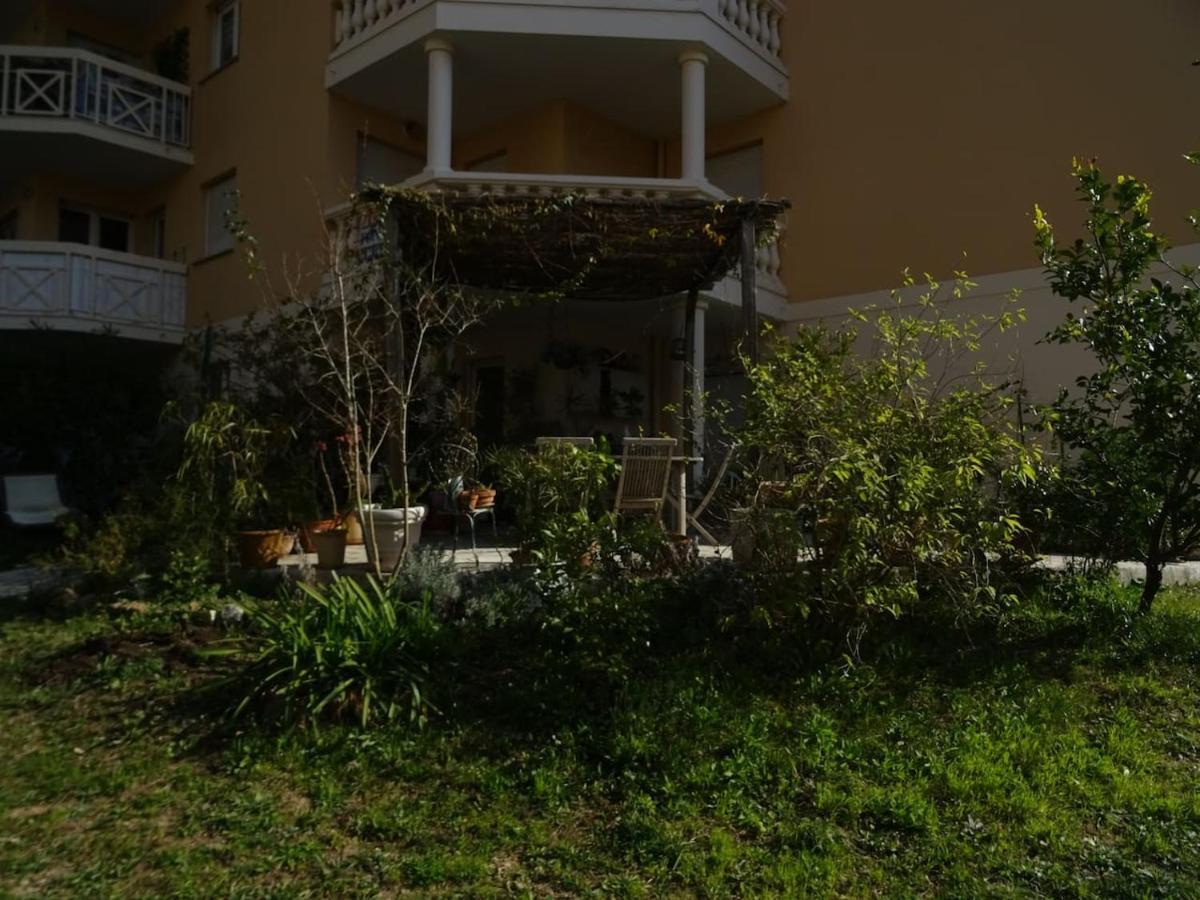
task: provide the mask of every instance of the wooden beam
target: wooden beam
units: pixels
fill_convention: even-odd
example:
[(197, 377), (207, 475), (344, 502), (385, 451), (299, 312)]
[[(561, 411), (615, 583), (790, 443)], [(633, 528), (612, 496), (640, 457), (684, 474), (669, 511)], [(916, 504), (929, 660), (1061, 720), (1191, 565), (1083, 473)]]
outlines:
[(740, 235), (740, 264), (743, 337), (746, 355), (753, 366), (759, 363), (759, 327), (757, 311), (756, 256), (756, 231), (755, 222), (751, 219), (744, 219), (741, 224)]
[(694, 456), (694, 429), (695, 425), (694, 404), (696, 400), (694, 396), (695, 373), (693, 364), (696, 342), (696, 312), (698, 300), (698, 289), (694, 287), (688, 292), (685, 313), (685, 324), (683, 374), (680, 402), (680, 412), (682, 447), (686, 456)]

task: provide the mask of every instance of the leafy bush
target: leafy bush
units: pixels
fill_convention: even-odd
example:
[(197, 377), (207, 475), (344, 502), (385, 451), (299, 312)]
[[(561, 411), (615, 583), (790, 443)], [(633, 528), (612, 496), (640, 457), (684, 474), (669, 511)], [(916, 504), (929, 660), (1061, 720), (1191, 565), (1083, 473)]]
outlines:
[[(1162, 583), (1163, 564), (1200, 547), (1200, 292), (1196, 269), (1172, 266), (1164, 256), (1167, 240), (1151, 231), (1149, 187), (1125, 175), (1110, 184), (1094, 164), (1075, 164), (1078, 195), (1087, 206), (1086, 238), (1060, 246), (1055, 230), (1040, 209), (1035, 209), (1036, 240), (1054, 292), (1069, 302), (1086, 301), (1086, 308), (1067, 317), (1047, 338), (1057, 344), (1082, 344), (1096, 357), (1097, 371), (1077, 379), (1075, 393), (1063, 390), (1055, 403), (1042, 409), (1044, 424), (1069, 446), (1059, 510), (1087, 551), (1107, 560), (1140, 559), (1147, 568), (1140, 610), (1148, 612)], [(1162, 279), (1150, 277), (1152, 267), (1160, 265), (1170, 273)]]
[[(857, 316), (876, 349), (868, 356), (851, 350), (860, 335), (856, 325), (831, 334), (822, 329), (803, 329), (793, 341), (777, 340), (767, 360), (749, 370), (750, 388), (740, 438), (754, 464), (750, 469), (737, 543), (752, 545), (752, 567), (758, 586), (754, 613), (769, 624), (796, 623), (815, 611), (838, 622), (861, 626), (880, 613), (920, 612), (959, 620), (997, 611), (1005, 599), (995, 574), (1000, 563), (1019, 557), (1017, 542), (1024, 530), (1013, 510), (1010, 488), (1034, 476), (1035, 453), (1025, 448), (1006, 418), (1012, 400), (981, 370), (955, 371), (963, 356), (978, 348), (985, 325), (1006, 329), (1018, 316), (1008, 312), (988, 322), (948, 317), (936, 302), (940, 286), (932, 283), (913, 314), (884, 309)], [(971, 286), (961, 276), (951, 291), (956, 298)]]
[(247, 610), (249, 634), (238, 642), (237, 652), (249, 652), (249, 661), (242, 678), (246, 688), (234, 712), (235, 716), (254, 704), (288, 723), (304, 722), (316, 726), (322, 718), (353, 720), (364, 726), (405, 716), (422, 725), (431, 711), (424, 690), (427, 657), (439, 631), (427, 597), (419, 602), (405, 602), (370, 576), (363, 582), (337, 578), (328, 586), (301, 585), (295, 595), (282, 594), (277, 601), (252, 604)]
[(515, 507), (520, 538), (520, 549), (543, 568), (560, 563), (577, 570), (588, 566), (600, 543), (612, 527), (610, 512), (604, 505), (605, 494), (615, 481), (618, 465), (605, 448), (589, 449), (566, 444), (549, 444), (532, 452), (519, 448), (504, 448), (493, 454), (491, 461), (499, 472), (498, 483), (505, 496)]

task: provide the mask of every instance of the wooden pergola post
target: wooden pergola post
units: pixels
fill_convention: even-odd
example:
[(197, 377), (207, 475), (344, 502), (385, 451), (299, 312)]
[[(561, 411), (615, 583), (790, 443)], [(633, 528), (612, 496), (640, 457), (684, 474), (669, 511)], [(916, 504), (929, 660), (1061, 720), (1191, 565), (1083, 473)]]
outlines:
[(746, 355), (753, 366), (759, 363), (759, 330), (757, 310), (756, 257), (756, 228), (754, 219), (748, 218), (741, 221), (740, 236), (740, 261), (742, 324)]

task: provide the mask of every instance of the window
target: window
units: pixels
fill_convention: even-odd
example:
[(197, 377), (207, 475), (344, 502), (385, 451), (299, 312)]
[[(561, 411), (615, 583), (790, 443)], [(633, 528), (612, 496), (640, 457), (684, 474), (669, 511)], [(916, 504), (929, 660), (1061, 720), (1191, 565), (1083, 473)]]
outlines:
[(130, 251), (131, 225), (128, 219), (84, 208), (64, 206), (59, 211), (58, 241), (89, 245), (116, 252), (126, 253)]
[(221, 0), (212, 7), (211, 68), (214, 72), (233, 62), (239, 56), (240, 31), (239, 12), (240, 0)]
[(757, 199), (763, 197), (762, 156), (762, 144), (756, 144), (711, 157), (706, 161), (706, 176), (711, 183), (733, 197), (741, 197), (747, 199)]
[(16, 240), (18, 235), (18, 212), (14, 209), (0, 216), (0, 240)]
[(370, 138), (365, 138), (361, 141), (357, 179), (357, 187), (362, 188), (367, 182), (385, 185), (398, 184), (421, 172), (424, 166), (423, 160), (412, 154)]
[(153, 240), (153, 252), (155, 257), (159, 259), (166, 259), (166, 220), (165, 211), (161, 209), (152, 214)]
[(232, 250), (235, 242), (234, 237), (228, 227), (229, 216), (237, 210), (237, 184), (236, 175), (229, 175), (209, 185), (205, 190), (206, 228), (205, 252), (210, 256)]

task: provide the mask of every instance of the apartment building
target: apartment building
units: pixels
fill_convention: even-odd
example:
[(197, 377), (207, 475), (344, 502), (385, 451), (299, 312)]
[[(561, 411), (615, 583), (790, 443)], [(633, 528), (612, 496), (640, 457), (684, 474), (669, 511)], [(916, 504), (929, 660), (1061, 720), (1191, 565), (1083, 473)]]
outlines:
[[(1033, 343), (1058, 308), (1046, 298), (1032, 252), (1029, 210), (1036, 200), (1065, 222), (1076, 216), (1068, 170), (1072, 156), (1095, 156), (1113, 170), (1134, 172), (1157, 186), (1159, 221), (1180, 224), (1198, 185), (1180, 155), (1200, 143), (1188, 111), (1200, 92), (1200, 5), (1188, 0), (1011, 0), (1007, 3), (839, 3), (817, 0), (12, 0), (0, 5), (0, 369), (11, 382), (102, 339), (139, 365), (160, 365), (188, 329), (239, 317), (262, 302), (223, 222), (235, 192), (267, 266), (317, 252), (323, 219), (364, 182), (404, 183), (434, 191), (670, 196), (772, 196), (792, 201), (783, 239), (758, 253), (759, 311), (788, 327), (881, 299), (906, 267), (943, 275), (963, 266), (984, 283), (973, 305), (985, 309), (1012, 286), (1025, 287), (1032, 316), (1017, 365), (1035, 391), (1068, 379), (1078, 360)], [(661, 426), (660, 408), (682, 376), (678, 297), (628, 306), (567, 303), (511, 313), (475, 338), (461, 363), (480, 397), (480, 428), (492, 437), (534, 426), (624, 431)], [(723, 390), (739, 328), (739, 289), (732, 277), (701, 298), (695, 354), (711, 390)]]

